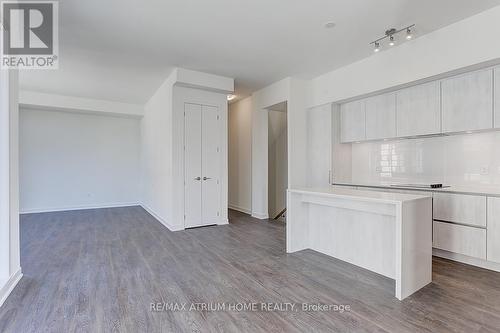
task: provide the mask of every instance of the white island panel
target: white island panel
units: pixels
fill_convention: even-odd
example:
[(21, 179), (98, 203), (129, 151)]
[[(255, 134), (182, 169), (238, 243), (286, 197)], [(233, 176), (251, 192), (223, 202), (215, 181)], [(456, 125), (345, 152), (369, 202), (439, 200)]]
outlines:
[(287, 220), (287, 252), (294, 252), (306, 249), (312, 249), (396, 280), (396, 289), (395, 294), (398, 299), (404, 299), (432, 281), (432, 198), (425, 196), (364, 191), (331, 187), (326, 189), (297, 189), (288, 191), (289, 209)]

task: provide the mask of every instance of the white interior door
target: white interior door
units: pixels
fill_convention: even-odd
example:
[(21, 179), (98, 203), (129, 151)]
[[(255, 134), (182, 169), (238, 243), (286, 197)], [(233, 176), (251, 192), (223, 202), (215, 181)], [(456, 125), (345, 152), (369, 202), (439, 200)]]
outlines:
[(202, 108), (202, 216), (204, 225), (218, 224), (220, 213), (220, 172), (221, 168), (220, 163), (220, 138), (219, 111), (218, 107), (204, 105)]
[(203, 226), (202, 211), (202, 132), (202, 105), (191, 104), (185, 103), (185, 150), (184, 154), (185, 182), (185, 228)]

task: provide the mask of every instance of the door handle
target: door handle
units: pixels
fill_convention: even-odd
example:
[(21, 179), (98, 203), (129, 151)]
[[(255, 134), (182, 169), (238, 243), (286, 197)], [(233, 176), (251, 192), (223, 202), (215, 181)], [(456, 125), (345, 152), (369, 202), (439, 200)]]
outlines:
[(210, 177), (203, 177), (204, 182), (205, 181), (211, 179)]
[(201, 177), (198, 177), (194, 178), (194, 180), (200, 181), (201, 179)]

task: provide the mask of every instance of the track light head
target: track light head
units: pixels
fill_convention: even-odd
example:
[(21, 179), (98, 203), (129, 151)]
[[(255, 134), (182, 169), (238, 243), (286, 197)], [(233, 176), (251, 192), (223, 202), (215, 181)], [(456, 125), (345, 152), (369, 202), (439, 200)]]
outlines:
[(406, 34), (406, 38), (407, 40), (411, 40), (413, 37), (412, 33), (411, 28), (407, 28)]
[(379, 42), (375, 42), (374, 45), (375, 45), (374, 52), (376, 53), (380, 51), (380, 44)]
[(393, 35), (390, 36), (389, 46), (394, 46), (395, 44), (395, 40)]

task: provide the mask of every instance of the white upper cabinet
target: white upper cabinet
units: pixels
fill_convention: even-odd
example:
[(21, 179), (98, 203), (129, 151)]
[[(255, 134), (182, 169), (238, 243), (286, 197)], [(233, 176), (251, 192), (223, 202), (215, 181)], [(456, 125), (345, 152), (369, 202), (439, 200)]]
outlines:
[(441, 132), (440, 86), (440, 81), (418, 85), (396, 92), (397, 128), (397, 136), (402, 137), (435, 134)]
[(495, 91), (495, 122), (494, 127), (496, 128), (500, 128), (500, 67), (496, 67), (494, 72), (495, 78), (495, 85), (494, 83)]
[(350, 102), (341, 105), (341, 142), (349, 142), (362, 141), (366, 139), (365, 128), (365, 100), (360, 100), (356, 101)]
[(443, 132), (458, 132), (472, 130), (492, 129), (493, 125), (493, 71), (488, 69), (450, 78), (442, 81), (442, 108)]
[(389, 93), (371, 97), (366, 100), (366, 140), (372, 140), (390, 138), (396, 137), (396, 100), (395, 93)]

